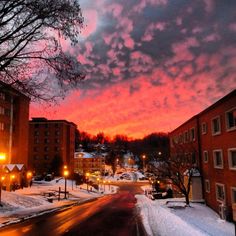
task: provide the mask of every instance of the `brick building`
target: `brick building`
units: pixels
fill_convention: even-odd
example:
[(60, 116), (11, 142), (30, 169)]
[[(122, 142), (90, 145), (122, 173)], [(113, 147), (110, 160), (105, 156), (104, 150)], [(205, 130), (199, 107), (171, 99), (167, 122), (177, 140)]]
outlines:
[(180, 147), (185, 150), (186, 154), (192, 155), (193, 161), (199, 166), (202, 175), (203, 195), (207, 205), (224, 216), (225, 211), (226, 213), (225, 218), (231, 219), (232, 215), (232, 203), (236, 203), (236, 89), (212, 105), (189, 120), (170, 133), (171, 156), (173, 157)]
[(85, 152), (77, 152), (75, 153), (74, 166), (74, 172), (80, 174), (84, 175), (87, 173), (93, 173), (95, 172), (104, 173), (105, 169), (105, 158), (103, 155), (99, 155), (87, 153)]
[(59, 171), (55, 174), (61, 174), (59, 170), (63, 165), (67, 165), (72, 174), (74, 167), (75, 137), (76, 126), (74, 123), (63, 120), (49, 120), (45, 118), (33, 118), (29, 123), (29, 165), (31, 169), (35, 171), (35, 174), (39, 174), (50, 173), (56, 169)]
[(4, 153), (6, 155), (6, 159), (4, 164), (21, 164), (28, 165), (28, 133), (29, 105), (30, 99), (21, 93), (11, 87), (0, 81), (0, 153)]

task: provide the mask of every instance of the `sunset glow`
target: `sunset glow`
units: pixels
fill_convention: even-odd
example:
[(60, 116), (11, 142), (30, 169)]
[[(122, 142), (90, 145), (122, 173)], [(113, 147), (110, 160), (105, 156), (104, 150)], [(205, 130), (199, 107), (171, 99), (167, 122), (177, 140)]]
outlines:
[[(78, 59), (82, 63), (87, 74), (86, 79), (78, 90), (73, 92), (58, 106), (47, 107), (47, 118), (54, 119), (65, 119), (76, 123), (79, 129), (92, 134), (103, 132), (108, 135), (123, 134), (136, 138), (141, 137), (150, 133), (162, 131), (169, 132), (182, 123), (231, 91), (236, 88), (236, 55), (235, 38), (236, 34), (235, 1), (189, 1), (180, 1), (176, 3), (172, 1), (164, 0), (115, 1), (87, 0), (81, 2), (86, 24), (85, 28), (78, 45), (74, 48), (65, 43), (66, 48), (74, 53)], [(45, 116), (45, 107), (38, 104), (31, 104), (31, 117), (38, 116)]]

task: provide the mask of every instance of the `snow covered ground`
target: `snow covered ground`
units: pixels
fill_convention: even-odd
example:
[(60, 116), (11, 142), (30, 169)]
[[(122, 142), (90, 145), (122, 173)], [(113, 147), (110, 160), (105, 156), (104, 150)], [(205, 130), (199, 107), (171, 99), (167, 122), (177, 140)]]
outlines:
[[(92, 191), (87, 191), (87, 185), (85, 184), (76, 187), (74, 184), (72, 188), (72, 181), (67, 180), (67, 191), (69, 191), (69, 195), (67, 199), (63, 199), (64, 197), (64, 193), (61, 193), (61, 199), (59, 202), (57, 196), (53, 196), (49, 197), (53, 199), (53, 202), (49, 202), (47, 197), (52, 194), (57, 194), (60, 186), (62, 191), (64, 191), (65, 182), (63, 178), (59, 181), (54, 180), (49, 182), (43, 181), (34, 182), (31, 188), (26, 188), (17, 190), (13, 192), (2, 191), (2, 203), (3, 207), (0, 208), (0, 227), (13, 222), (17, 222), (23, 219), (31, 217), (42, 214), (46, 212), (54, 211), (60, 208), (73, 204), (91, 200), (95, 198), (103, 196), (105, 194), (111, 194), (117, 192), (117, 187), (115, 186), (106, 187), (104, 193), (104, 188), (100, 190), (102, 190), (103, 194), (92, 187)], [(90, 186), (88, 189), (90, 190)]]
[[(176, 236), (190, 236), (188, 235), (201, 236), (209, 235), (216, 236), (234, 236), (234, 224), (221, 220), (217, 214), (212, 210), (204, 204), (196, 203), (191, 203), (191, 207), (181, 207), (181, 205), (184, 206), (183, 199), (172, 199), (156, 200), (154, 201), (148, 198), (144, 195), (136, 195), (137, 201), (137, 206), (140, 210), (144, 226), (149, 236), (156, 235), (165, 236), (169, 235)], [(172, 201), (179, 200), (182, 202), (178, 203), (166, 204), (167, 200)], [(180, 206), (180, 208), (168, 208), (172, 205)]]
[[(139, 179), (145, 177), (141, 172), (137, 171), (130, 171), (124, 170), (122, 171), (117, 171), (115, 175), (113, 176), (107, 176), (106, 175), (105, 180), (109, 180), (113, 182), (130, 182), (143, 181)], [(147, 182), (147, 180), (144, 181)]]

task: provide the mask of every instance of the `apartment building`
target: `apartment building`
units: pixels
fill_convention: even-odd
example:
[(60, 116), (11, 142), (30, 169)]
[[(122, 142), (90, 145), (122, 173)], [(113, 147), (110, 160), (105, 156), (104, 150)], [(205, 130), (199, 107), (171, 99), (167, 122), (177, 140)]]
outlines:
[(98, 155), (84, 152), (77, 152), (75, 153), (74, 166), (74, 172), (80, 174), (84, 175), (87, 173), (96, 173), (94, 172), (104, 173), (105, 169), (105, 157), (101, 154)]
[[(75, 132), (77, 127), (74, 123), (64, 120), (49, 120), (45, 118), (37, 117), (39, 118), (33, 118), (29, 123), (29, 165), (32, 170), (37, 174), (43, 174), (50, 173), (56, 169), (60, 172), (59, 170), (63, 165), (67, 165), (70, 173), (73, 173), (74, 167), (75, 138)], [(60, 173), (54, 173), (57, 174), (62, 174)]]
[(192, 149), (195, 152), (194, 157), (201, 171), (203, 188), (203, 195), (207, 205), (228, 219), (232, 219), (232, 203), (236, 203), (236, 89), (209, 107), (192, 118), (170, 133), (171, 145), (171, 153), (172, 157), (180, 146), (187, 152)]
[(24, 164), (26, 167), (28, 164), (28, 133), (29, 125), (28, 127), (29, 111), (29, 105), (30, 99), (10, 86), (0, 81), (0, 153), (4, 154), (7, 158), (0, 164)]

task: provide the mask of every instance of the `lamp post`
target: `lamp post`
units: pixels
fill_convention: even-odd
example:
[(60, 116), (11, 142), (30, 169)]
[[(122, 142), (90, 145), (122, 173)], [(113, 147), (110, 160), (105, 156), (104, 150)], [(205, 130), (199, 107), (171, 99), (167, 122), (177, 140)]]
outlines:
[[(3, 162), (6, 160), (6, 154), (4, 153), (0, 153), (0, 161)], [(3, 177), (1, 176), (0, 186), (0, 206), (2, 206), (1, 200), (2, 186), (2, 181), (5, 180), (1, 178)], [(2, 167), (1, 165), (1, 170), (0, 168), (1, 173), (2, 176)]]
[(99, 192), (99, 183), (100, 179), (98, 178), (97, 178), (98, 190)]
[(146, 155), (144, 155), (142, 156), (143, 162), (143, 172), (145, 172), (145, 163)]
[(110, 185), (111, 181), (110, 180), (108, 181), (109, 185), (109, 192), (110, 190)]
[(65, 193), (64, 198), (67, 199), (67, 194), (66, 196), (67, 188), (67, 178), (69, 174), (69, 171), (68, 171), (66, 166), (66, 169), (64, 165), (64, 170), (63, 174), (65, 179)]
[(86, 177), (87, 189), (88, 193), (89, 191), (88, 186), (88, 182), (90, 174), (91, 173), (86, 173)]
[(28, 185), (31, 187), (32, 183), (32, 172), (30, 171), (28, 171), (27, 174)]

